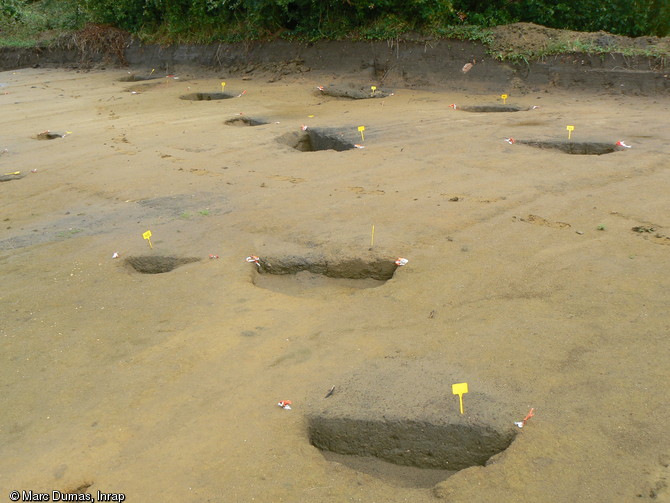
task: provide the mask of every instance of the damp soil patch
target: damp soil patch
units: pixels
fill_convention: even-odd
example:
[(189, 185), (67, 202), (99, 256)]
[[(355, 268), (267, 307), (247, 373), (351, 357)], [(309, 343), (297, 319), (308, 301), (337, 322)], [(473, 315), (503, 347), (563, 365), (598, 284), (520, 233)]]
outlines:
[(514, 424), (514, 413), (507, 400), (493, 395), (491, 390), (468, 392), (464, 414), (460, 414), (458, 396), (444, 393), (444, 383), (459, 382), (461, 372), (450, 372), (444, 368), (444, 362), (436, 362), (409, 360), (405, 361), (384, 359), (383, 361), (369, 361), (360, 372), (336, 385), (333, 392), (327, 399), (323, 393), (312, 398), (307, 416), (308, 439), (311, 444), (323, 452), (326, 459), (336, 460), (356, 470), (368, 473), (400, 486), (429, 487), (458, 471), (473, 466), (486, 466), (492, 458), (504, 452), (515, 439), (518, 429)]
[(125, 263), (131, 267), (136, 271), (143, 274), (159, 274), (169, 272), (185, 264), (199, 261), (200, 259), (196, 257), (182, 257), (155, 255), (146, 255), (144, 256), (131, 256), (125, 259)]
[(220, 92), (200, 92), (196, 93), (192, 93), (180, 96), (180, 99), (184, 100), (195, 101), (205, 101), (220, 100), (233, 98), (236, 96), (231, 94)]
[(604, 142), (577, 142), (566, 140), (562, 141), (558, 140), (553, 141), (525, 140), (516, 140), (516, 143), (542, 149), (548, 149), (557, 150), (564, 153), (576, 155), (602, 155), (624, 150), (624, 148), (618, 146), (614, 143)]
[(311, 152), (327, 150), (344, 151), (356, 148), (354, 142), (348, 139), (343, 132), (335, 130), (315, 129), (310, 128), (309, 130), (298, 132), (289, 132), (277, 138), (277, 141), (301, 152)]
[(514, 112), (527, 111), (531, 109), (527, 107), (521, 107), (509, 105), (475, 105), (469, 106), (465, 106), (457, 106), (456, 109), (467, 112), (491, 113), (502, 112)]
[(268, 124), (268, 122), (264, 120), (260, 119), (243, 116), (239, 116), (226, 120), (225, 125), (242, 127), (249, 126), (259, 126)]

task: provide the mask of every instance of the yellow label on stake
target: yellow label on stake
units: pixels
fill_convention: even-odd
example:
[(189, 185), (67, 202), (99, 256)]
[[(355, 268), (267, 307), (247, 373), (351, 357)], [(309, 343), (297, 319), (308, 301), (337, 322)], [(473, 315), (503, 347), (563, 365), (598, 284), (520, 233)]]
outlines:
[(152, 70), (150, 74), (151, 75), (155, 72), (155, 68), (153, 69)]
[(377, 87), (375, 86), (371, 86), (371, 89), (373, 93), (376, 91)]
[(20, 173), (20, 171), (14, 171), (16, 172), (5, 173), (5, 176), (14, 175), (19, 175)]
[(143, 238), (148, 241), (149, 244), (151, 248), (153, 248), (150, 237), (151, 239), (152, 234), (150, 230), (148, 230), (142, 234)]
[(504, 105), (506, 102), (506, 98), (507, 100), (508, 96), (507, 94), (502, 94), (500, 97), (502, 98)]
[(361, 134), (362, 141), (364, 141), (364, 134), (365, 126), (360, 126), (359, 125), (358, 130)]
[(566, 128), (568, 132), (568, 139), (571, 139), (571, 134), (574, 129), (574, 126), (572, 125), (567, 125)]
[(460, 411), (461, 415), (464, 413), (463, 404), (463, 394), (468, 393), (468, 383), (458, 383), (452, 385), (452, 394), (459, 395)]
[(222, 93), (224, 91), (226, 83), (225, 82), (221, 82)]
[(371, 249), (374, 245), (374, 241), (375, 227), (373, 223), (371, 233)]

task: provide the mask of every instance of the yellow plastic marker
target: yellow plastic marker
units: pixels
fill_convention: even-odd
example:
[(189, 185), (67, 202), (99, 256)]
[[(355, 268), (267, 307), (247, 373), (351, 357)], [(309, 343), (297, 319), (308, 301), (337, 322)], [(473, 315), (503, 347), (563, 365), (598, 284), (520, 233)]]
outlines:
[(222, 93), (223, 92), (224, 92), (225, 87), (226, 83), (225, 82), (221, 82)]
[(152, 234), (150, 230), (148, 230), (142, 234), (143, 238), (146, 240), (148, 240), (148, 242), (151, 248), (153, 248), (150, 237), (151, 239)]
[(568, 132), (568, 139), (571, 139), (571, 134), (574, 129), (574, 126), (572, 125), (567, 125), (566, 128)]
[(375, 90), (376, 92), (377, 87), (375, 86), (371, 86), (372, 93), (374, 94)]
[(155, 68), (153, 69), (152, 70), (150, 74), (151, 75), (155, 72)]
[(360, 126), (359, 125), (358, 130), (361, 134), (362, 141), (364, 141), (364, 134), (365, 126)]
[(14, 171), (16, 172), (5, 173), (5, 176), (13, 175), (17, 175), (20, 174), (20, 171)]
[(374, 245), (374, 239), (375, 227), (373, 223), (371, 233), (371, 249)]
[(314, 117), (313, 113), (312, 115), (308, 115), (308, 118), (313, 118)]
[(458, 383), (452, 385), (452, 394), (459, 395), (460, 409), (460, 413), (462, 414), (464, 413), (463, 406), (463, 394), (468, 393), (468, 383)]
[(504, 105), (506, 102), (506, 98), (507, 100), (508, 96), (507, 94), (502, 94), (500, 97), (502, 98)]

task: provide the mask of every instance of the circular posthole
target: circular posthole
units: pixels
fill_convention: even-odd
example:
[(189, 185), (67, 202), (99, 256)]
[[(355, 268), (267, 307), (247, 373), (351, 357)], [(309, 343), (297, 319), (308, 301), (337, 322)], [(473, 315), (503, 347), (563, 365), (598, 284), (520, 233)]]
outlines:
[(137, 82), (157, 79), (161, 77), (154, 75), (140, 75), (130, 74), (132, 75), (127, 75), (118, 79), (118, 81), (123, 82)]
[(238, 116), (225, 121), (225, 125), (236, 126), (258, 126), (268, 124), (268, 122), (260, 119), (256, 119), (244, 116)]
[[(469, 394), (464, 395), (464, 414), (460, 414), (458, 396), (445, 392), (445, 383), (454, 383), (463, 378), (456, 373), (444, 372), (444, 362), (439, 362), (386, 360), (380, 362), (370, 361), (359, 373), (332, 388), (324, 382), (324, 390), (312, 398), (307, 415), (308, 437), (311, 444), (323, 452), (326, 459), (334, 452), (340, 461), (369, 473), (373, 472), (373, 467), (364, 464), (383, 462), (403, 467), (439, 471), (432, 480), (433, 485), (460, 470), (473, 466), (485, 466), (492, 457), (503, 452), (511, 445), (519, 429), (514, 424), (514, 412), (505, 404), (496, 400), (471, 379)], [(405, 485), (407, 481), (398, 480), (399, 485)], [(347, 456), (352, 459), (351, 465), (347, 461)]]
[(475, 105), (473, 106), (459, 106), (455, 108), (458, 110), (469, 112), (491, 113), (494, 112), (513, 112), (526, 111), (531, 109), (527, 107), (521, 107), (509, 105)]
[(126, 264), (130, 265), (135, 271), (145, 274), (159, 274), (169, 272), (182, 265), (198, 261), (201, 259), (194, 257), (180, 257), (153, 255), (145, 256), (132, 256), (125, 259)]
[(180, 96), (180, 99), (184, 100), (197, 101), (205, 101), (220, 100), (232, 98), (236, 96), (231, 94), (220, 92), (201, 92), (199, 93), (192, 93)]
[(344, 134), (333, 131), (329, 131), (310, 128), (305, 131), (287, 133), (277, 138), (278, 142), (285, 144), (301, 152), (310, 152), (326, 150), (344, 151), (354, 149), (356, 145), (344, 138)]
[(352, 87), (328, 86), (328, 87), (321, 86), (317, 89), (316, 94), (340, 98), (353, 99), (355, 100), (360, 99), (366, 99), (383, 98), (389, 96), (392, 92), (376, 88), (373, 91), (371, 87), (366, 88), (362, 87), (358, 88)]
[(553, 141), (519, 140), (516, 140), (517, 143), (543, 149), (551, 149), (558, 150), (565, 153), (579, 155), (601, 155), (619, 151), (626, 149), (618, 146), (614, 143), (596, 142), (576, 142), (567, 140)]

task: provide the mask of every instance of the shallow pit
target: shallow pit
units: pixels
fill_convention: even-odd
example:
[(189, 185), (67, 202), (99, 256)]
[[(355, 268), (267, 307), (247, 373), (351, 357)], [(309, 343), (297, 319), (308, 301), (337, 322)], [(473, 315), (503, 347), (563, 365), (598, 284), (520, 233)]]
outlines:
[(310, 129), (304, 131), (287, 133), (277, 138), (278, 142), (282, 143), (302, 152), (311, 152), (327, 150), (344, 151), (356, 148), (354, 143), (344, 138), (344, 134), (340, 132), (315, 129)]
[(392, 420), (384, 418), (330, 417), (323, 415), (311, 415), (308, 420), (308, 433), (310, 443), (319, 449), (345, 455), (376, 458), (397, 465), (437, 470), (456, 471), (473, 466), (485, 466), (489, 459), (507, 449), (517, 434), (512, 428), (500, 429), (488, 424), (466, 421), (458, 422), (436, 421), (396, 418)]
[(249, 117), (243, 116), (239, 116), (226, 120), (225, 125), (242, 127), (247, 126), (256, 126), (265, 125), (269, 123), (261, 119), (257, 119)]
[(154, 255), (146, 255), (144, 256), (131, 256), (125, 259), (125, 263), (131, 267), (136, 271), (143, 274), (159, 274), (169, 272), (182, 265), (201, 260), (196, 257), (181, 257)]
[(201, 92), (197, 93), (192, 93), (180, 96), (180, 99), (184, 100), (197, 101), (205, 101), (220, 100), (233, 98), (236, 96), (231, 94), (220, 92)]
[(339, 259), (333, 258), (315, 257), (286, 256), (288, 257), (265, 257), (259, 259), (257, 269), (260, 274), (283, 275), (289, 275), (298, 273), (302, 271), (308, 271), (314, 274), (321, 275), (332, 278), (361, 279), (371, 279), (381, 281), (386, 281), (392, 278), (398, 267), (393, 259), (372, 257), (366, 258), (345, 258)]
[(509, 105), (474, 105), (472, 106), (457, 106), (457, 110), (469, 112), (493, 113), (498, 112), (513, 112), (526, 111), (530, 109), (526, 107), (521, 107)]
[(25, 177), (26, 175), (25, 173), (19, 172), (13, 172), (11, 173), (7, 173), (3, 175), (0, 175), (0, 182), (6, 182), (20, 179)]
[(351, 100), (370, 99), (383, 98), (388, 96), (392, 93), (386, 90), (377, 88), (373, 91), (370, 87), (356, 87), (328, 86), (320, 88), (315, 91), (315, 94), (320, 95), (324, 95), (332, 97), (349, 99)]
[(566, 140), (547, 141), (527, 140), (516, 140), (516, 143), (542, 149), (554, 149), (568, 154), (581, 155), (602, 155), (624, 150), (626, 149), (618, 146), (614, 143), (604, 142), (577, 142)]
[[(520, 429), (513, 423), (526, 412), (514, 404), (514, 397), (506, 396), (494, 385), (479, 380), (472, 371), (448, 368), (444, 360), (417, 360), (396, 356), (367, 360), (359, 370), (334, 382), (324, 382), (318, 393), (307, 399), (307, 433), (310, 444), (319, 449), (326, 459), (344, 464), (355, 470), (367, 473), (399, 486), (430, 487), (463, 469), (473, 466), (486, 466), (494, 456), (500, 455), (511, 445)], [(463, 396), (464, 413), (460, 414), (458, 396), (452, 394), (450, 384), (466, 381), (466, 374), (470, 392)], [(384, 337), (382, 332), (361, 330), (360, 337)]]
[(342, 258), (306, 257), (290, 256), (281, 258), (272, 257), (260, 258), (258, 265), (254, 267), (257, 273), (253, 278), (254, 285), (258, 287), (292, 296), (301, 297), (327, 296), (342, 294), (350, 294), (359, 290), (380, 287), (392, 278), (398, 266), (390, 259), (372, 257), (364, 258)]
[(39, 140), (51, 140), (61, 138), (63, 138), (67, 135), (63, 133), (52, 132), (47, 130), (37, 134), (35, 138)]
[(155, 75), (140, 75), (130, 74), (132, 75), (127, 75), (118, 79), (118, 81), (123, 82), (136, 82), (152, 80), (160, 78), (159, 76)]

